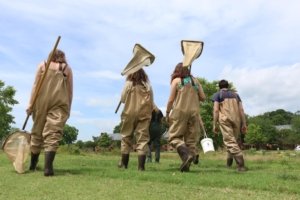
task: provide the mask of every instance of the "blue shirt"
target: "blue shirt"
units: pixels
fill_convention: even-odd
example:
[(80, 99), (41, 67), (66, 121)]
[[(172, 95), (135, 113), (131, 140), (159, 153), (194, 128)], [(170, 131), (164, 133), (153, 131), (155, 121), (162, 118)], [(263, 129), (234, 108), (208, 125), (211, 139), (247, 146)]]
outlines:
[(215, 102), (215, 101), (219, 102), (219, 103), (224, 101), (224, 99), (231, 98), (235, 98), (239, 101), (237, 102), (241, 102), (241, 100), (238, 94), (230, 90), (222, 89), (220, 91), (216, 92), (213, 96), (212, 101)]

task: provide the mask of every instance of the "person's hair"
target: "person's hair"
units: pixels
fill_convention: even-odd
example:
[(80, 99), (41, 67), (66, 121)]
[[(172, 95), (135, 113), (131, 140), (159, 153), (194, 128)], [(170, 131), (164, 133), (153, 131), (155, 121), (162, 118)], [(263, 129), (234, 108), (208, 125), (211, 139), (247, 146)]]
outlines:
[(227, 88), (229, 88), (229, 84), (228, 81), (223, 79), (224, 80), (219, 81), (219, 85), (218, 83), (220, 89)]
[(143, 85), (143, 81), (145, 83), (149, 83), (149, 80), (147, 75), (143, 69), (141, 67), (141, 69), (134, 73), (128, 75), (127, 77), (127, 81), (132, 81), (132, 82), (134, 86), (137, 85)]
[(154, 109), (152, 112), (151, 122), (153, 122), (160, 123), (162, 118), (164, 117), (162, 112), (160, 111), (162, 110), (155, 111)]
[[(51, 61), (54, 62), (62, 63), (66, 63), (67, 65), (66, 56), (65, 58), (65, 53), (62, 51), (58, 49), (56, 49), (53, 54), (52, 59)], [(48, 57), (48, 59), (50, 58), (52, 51), (51, 51)]]
[(184, 78), (190, 76), (191, 76), (190, 71), (191, 70), (187, 67), (183, 67), (183, 64), (182, 63), (178, 63), (175, 68), (171, 76), (171, 82), (176, 78)]

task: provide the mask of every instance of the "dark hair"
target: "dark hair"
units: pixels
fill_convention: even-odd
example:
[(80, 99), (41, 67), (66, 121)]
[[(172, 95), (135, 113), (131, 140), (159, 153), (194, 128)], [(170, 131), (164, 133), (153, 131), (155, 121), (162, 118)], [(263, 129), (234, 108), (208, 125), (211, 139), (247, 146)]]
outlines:
[(183, 64), (182, 63), (178, 63), (175, 68), (171, 76), (171, 82), (176, 78), (184, 78), (190, 76), (191, 76), (190, 71), (191, 70), (187, 67), (183, 67)]
[(143, 85), (143, 82), (147, 83), (145, 82), (149, 83), (149, 80), (147, 75), (143, 69), (141, 67), (141, 69), (134, 73), (128, 75), (127, 78), (128, 81), (132, 81), (133, 82), (133, 86), (138, 85)]
[(154, 110), (153, 109), (152, 114), (151, 122), (155, 122), (158, 123), (162, 121), (160, 120), (164, 117), (162, 111), (160, 110), (156, 111)]
[(220, 89), (227, 88), (229, 88), (229, 84), (228, 81), (223, 79), (224, 80), (219, 81), (219, 85), (218, 83)]
[[(53, 54), (52, 59), (51, 61), (61, 63), (66, 63), (67, 65), (66, 56), (65, 58), (65, 53), (62, 51), (58, 49), (56, 49)], [(52, 52), (53, 51), (51, 51), (48, 57), (48, 59), (49, 59)]]

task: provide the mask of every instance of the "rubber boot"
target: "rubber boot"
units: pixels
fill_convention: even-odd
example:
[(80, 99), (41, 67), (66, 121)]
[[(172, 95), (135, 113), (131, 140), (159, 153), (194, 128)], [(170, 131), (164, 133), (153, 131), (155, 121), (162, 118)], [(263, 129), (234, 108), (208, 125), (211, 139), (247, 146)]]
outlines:
[(45, 152), (45, 163), (44, 172), (44, 176), (53, 176), (54, 174), (53, 167), (53, 163), (55, 156), (56, 152), (52, 151), (48, 151), (50, 152)]
[(145, 167), (146, 155), (139, 155), (138, 158), (138, 170), (140, 171), (144, 171), (145, 169)]
[(190, 156), (189, 149), (184, 145), (182, 145), (177, 148), (177, 151), (182, 161), (182, 163), (180, 167), (180, 171), (183, 172), (188, 172), (189, 170), (190, 165), (193, 160), (193, 156), (191, 154)]
[(199, 155), (195, 155), (197, 156), (194, 156), (193, 161), (193, 162), (196, 166), (199, 162)]
[(247, 169), (244, 164), (244, 160), (243, 155), (238, 155), (240, 156), (234, 156), (234, 158), (237, 164), (237, 171), (239, 172), (243, 172), (247, 171)]
[(31, 160), (29, 170), (34, 171), (35, 171), (37, 166), (38, 160), (40, 153), (35, 154), (31, 152)]
[(122, 154), (121, 160), (118, 165), (119, 168), (123, 168), (127, 169), (128, 167), (129, 158), (129, 154)]
[(231, 167), (233, 163), (233, 158), (231, 157), (232, 158), (228, 157), (227, 158), (226, 165), (228, 168), (232, 168)]
[(157, 147), (156, 145), (155, 156), (155, 162), (158, 163), (159, 163), (160, 159), (160, 145), (158, 145)]
[(148, 152), (147, 157), (147, 162), (152, 162), (152, 153), (151, 152), (152, 151)]

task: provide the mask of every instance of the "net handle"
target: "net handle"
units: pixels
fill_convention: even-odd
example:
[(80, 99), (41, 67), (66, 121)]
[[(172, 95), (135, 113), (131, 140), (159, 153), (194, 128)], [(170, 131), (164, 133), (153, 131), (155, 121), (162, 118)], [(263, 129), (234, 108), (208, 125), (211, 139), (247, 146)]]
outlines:
[[(54, 53), (56, 50), (59, 42), (61, 38), (61, 36), (58, 36), (58, 37), (54, 46), (53, 50), (51, 52), (50, 56), (49, 56), (45, 67), (45, 71), (42, 77), (38, 83), (37, 88), (34, 94), (32, 105), (33, 108), (36, 101), (37, 97), (43, 82), (45, 78), (51, 61), (53, 57)], [(31, 114), (27, 114), (27, 116), (23, 125), (22, 130), (25, 130), (25, 128), (27, 124), (29, 118)]]

